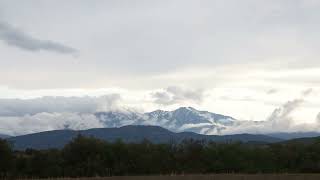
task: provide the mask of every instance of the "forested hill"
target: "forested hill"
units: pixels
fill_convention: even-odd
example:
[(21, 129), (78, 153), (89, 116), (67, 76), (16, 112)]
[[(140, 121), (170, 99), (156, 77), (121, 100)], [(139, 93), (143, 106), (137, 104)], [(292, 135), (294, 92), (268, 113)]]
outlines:
[(195, 174), (234, 173), (320, 173), (320, 138), (312, 138), (311, 143), (304, 143), (300, 141), (295, 141), (259, 145), (255, 144), (241, 143), (234, 143), (230, 142), (226, 143), (204, 143), (203, 141), (185, 140), (179, 143), (155, 144), (145, 141), (138, 143), (125, 143), (118, 141), (111, 143), (91, 137), (87, 137), (79, 135), (61, 149), (39, 150), (28, 149), (23, 151), (13, 151), (8, 142), (0, 139), (0, 179), (24, 177), (25, 178), (83, 177), (134, 175), (152, 175)]
[(129, 143), (137, 143), (141, 142), (146, 139), (153, 143), (159, 144), (160, 143), (181, 142), (182, 140), (189, 139), (210, 141), (217, 142), (235, 142), (239, 141), (244, 142), (277, 142), (281, 141), (281, 139), (264, 135), (260, 135), (242, 134), (219, 136), (213, 135), (204, 135), (188, 132), (175, 133), (161, 127), (155, 126), (137, 126), (132, 125), (118, 128), (104, 128), (84, 130), (80, 131), (66, 130), (58, 130), (38, 133), (14, 137), (7, 139), (13, 143), (15, 149), (23, 150), (27, 148), (38, 149), (61, 148), (79, 134), (89, 137), (90, 136), (106, 141), (113, 142), (120, 139), (124, 142)]
[(10, 137), (10, 136), (2, 134), (0, 134), (0, 138), (5, 139)]

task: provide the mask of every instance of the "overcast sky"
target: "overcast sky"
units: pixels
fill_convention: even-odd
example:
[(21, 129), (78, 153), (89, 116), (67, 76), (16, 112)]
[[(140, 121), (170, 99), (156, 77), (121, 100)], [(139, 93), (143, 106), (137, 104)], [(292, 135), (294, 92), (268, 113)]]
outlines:
[(320, 33), (320, 1), (315, 0), (158, 0), (45, 0), (0, 0), (0, 105), (4, 108), (19, 106), (19, 113), (0, 113), (0, 117), (14, 117), (29, 113), (34, 111), (22, 110), (21, 103), (30, 103), (43, 96), (60, 96), (70, 103), (67, 97), (76, 96), (81, 99), (85, 96), (97, 97), (118, 96), (117, 107), (133, 108), (139, 111), (150, 111), (156, 109), (173, 109), (179, 106), (192, 106), (201, 109), (233, 116), (238, 119), (255, 120), (267, 120), (277, 108), (297, 99), (302, 100), (288, 115), (298, 123), (315, 122), (320, 111)]

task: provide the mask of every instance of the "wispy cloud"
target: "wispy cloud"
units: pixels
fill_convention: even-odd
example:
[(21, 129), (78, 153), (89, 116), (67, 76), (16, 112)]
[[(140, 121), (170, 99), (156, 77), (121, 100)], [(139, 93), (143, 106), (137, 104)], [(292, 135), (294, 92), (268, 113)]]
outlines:
[(70, 129), (79, 130), (104, 127), (104, 125), (94, 114), (90, 113), (75, 113), (71, 112), (55, 113), (51, 113), (43, 112), (32, 115), (16, 116), (4, 117), (6, 116), (0, 116), (0, 121), (1, 123), (0, 128), (0, 132), (5, 134), (12, 135), (19, 135), (39, 132), (46, 131), (61, 129)]
[(202, 89), (191, 89), (175, 86), (171, 86), (161, 91), (158, 91), (151, 94), (152, 98), (154, 99), (154, 103), (164, 105), (169, 105), (183, 103), (193, 103), (200, 104), (203, 100), (205, 96), (204, 90)]
[(8, 45), (17, 47), (24, 50), (31, 51), (38, 51), (42, 50), (65, 54), (72, 54), (77, 52), (77, 50), (73, 48), (54, 41), (38, 39), (16, 28), (9, 24), (4, 22), (0, 22), (0, 40), (1, 40), (8, 44)]
[(308, 89), (303, 91), (302, 90), (300, 97), (294, 99), (289, 101), (274, 109), (268, 118), (264, 121), (257, 122), (253, 121), (246, 121), (236, 126), (229, 127), (222, 132), (226, 134), (231, 133), (255, 133), (259, 134), (263, 133), (280, 132), (286, 132), (307, 131), (318, 131), (318, 125), (320, 121), (320, 112), (316, 119), (317, 123), (316, 124), (312, 123), (304, 123), (296, 124), (293, 119), (292, 114), (298, 110), (303, 104), (306, 100), (307, 96), (309, 96), (313, 91), (313, 89)]
[(316, 118), (316, 122), (320, 124), (320, 112), (319, 112)]
[(276, 89), (271, 89), (266, 92), (266, 93), (270, 95), (273, 94), (277, 93), (279, 91)]
[(292, 119), (290, 116), (290, 114), (300, 106), (304, 101), (303, 99), (294, 99), (296, 100), (289, 101), (280, 107), (275, 109), (271, 115), (268, 119), (268, 121), (272, 122), (272, 127), (278, 129), (282, 129), (289, 128), (292, 123)]

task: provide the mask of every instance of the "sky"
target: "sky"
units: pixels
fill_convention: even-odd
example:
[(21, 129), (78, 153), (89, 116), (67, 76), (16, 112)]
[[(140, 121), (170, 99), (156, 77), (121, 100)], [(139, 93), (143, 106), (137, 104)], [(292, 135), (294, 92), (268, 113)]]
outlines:
[[(133, 109), (140, 112), (146, 112), (158, 109), (172, 110), (181, 106), (191, 106), (199, 109), (228, 115), (241, 120), (264, 121), (272, 118), (279, 109), (291, 108), (281, 119), (289, 119), (298, 124), (313, 123), (320, 119), (320, 60), (320, 37), (319, 33), (320, 27), (320, 2), (316, 0), (226, 0), (110, 0), (71, 0), (67, 1), (31, 0), (24, 1), (12, 0), (0, 0), (0, 133), (22, 126), (25, 117), (45, 113), (61, 113), (105, 111), (117, 109)], [(33, 126), (38, 123), (44, 126), (54, 121), (42, 117), (35, 120)], [(2, 125), (9, 121), (11, 125)]]

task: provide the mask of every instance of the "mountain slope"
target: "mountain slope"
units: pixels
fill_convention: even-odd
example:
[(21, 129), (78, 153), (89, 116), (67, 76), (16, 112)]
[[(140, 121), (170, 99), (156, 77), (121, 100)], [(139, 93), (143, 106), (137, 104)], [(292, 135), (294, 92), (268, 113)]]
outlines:
[(174, 141), (179, 142), (185, 139), (190, 139), (212, 141), (218, 142), (237, 141), (247, 142), (251, 141), (268, 142), (278, 142), (282, 140), (280, 139), (271, 137), (263, 135), (256, 135), (244, 134), (221, 136), (209, 135), (203, 135), (190, 132), (175, 133), (163, 128), (156, 126), (126, 126), (118, 128), (106, 128), (92, 129), (80, 131), (66, 130), (60, 130), (44, 132), (20, 136), (9, 138), (9, 139), (14, 145), (15, 149), (24, 149), (28, 148), (41, 149), (56, 148), (60, 148), (70, 141), (79, 134), (95, 137), (103, 140), (110, 141), (114, 141), (120, 139), (128, 143), (135, 143), (140, 142), (146, 139), (154, 143), (168, 143)]

